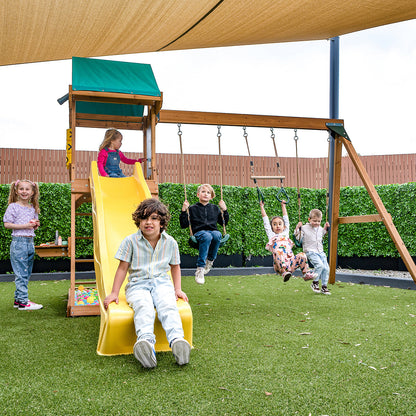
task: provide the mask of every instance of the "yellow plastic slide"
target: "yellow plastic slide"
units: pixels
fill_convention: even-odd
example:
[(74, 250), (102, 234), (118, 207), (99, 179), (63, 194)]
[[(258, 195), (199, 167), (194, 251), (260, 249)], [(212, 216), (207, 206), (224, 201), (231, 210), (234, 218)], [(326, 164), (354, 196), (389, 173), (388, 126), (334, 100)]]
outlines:
[[(97, 164), (94, 160), (91, 166), (90, 185), (93, 205), (94, 249), (94, 259), (96, 279), (100, 304), (101, 319), (97, 353), (101, 355), (109, 355), (132, 354), (136, 336), (133, 321), (133, 312), (127, 303), (125, 297), (125, 281), (120, 291), (119, 304), (112, 303), (106, 311), (102, 305), (105, 298), (111, 291), (115, 273), (119, 262), (114, 257), (121, 242), (126, 236), (137, 232), (137, 228), (132, 219), (132, 214), (142, 200), (152, 197), (144, 177), (140, 164), (136, 162), (133, 176), (124, 178), (111, 178), (99, 176)], [(192, 345), (192, 312), (189, 304), (180, 299), (177, 303), (181, 317), (186, 340)], [(155, 319), (156, 351), (170, 351), (165, 333), (158, 319)]]

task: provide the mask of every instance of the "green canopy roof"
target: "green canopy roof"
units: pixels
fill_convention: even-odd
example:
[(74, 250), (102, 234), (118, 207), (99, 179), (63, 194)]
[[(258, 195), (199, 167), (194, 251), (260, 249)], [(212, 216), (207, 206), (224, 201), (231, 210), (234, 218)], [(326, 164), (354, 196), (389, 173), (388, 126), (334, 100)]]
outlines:
[[(72, 91), (92, 91), (109, 92), (160, 97), (161, 93), (159, 89), (150, 64), (145, 64), (86, 58), (72, 57)], [(132, 116), (143, 116), (143, 106), (139, 105), (116, 104), (76, 101), (76, 111), (79, 113)]]

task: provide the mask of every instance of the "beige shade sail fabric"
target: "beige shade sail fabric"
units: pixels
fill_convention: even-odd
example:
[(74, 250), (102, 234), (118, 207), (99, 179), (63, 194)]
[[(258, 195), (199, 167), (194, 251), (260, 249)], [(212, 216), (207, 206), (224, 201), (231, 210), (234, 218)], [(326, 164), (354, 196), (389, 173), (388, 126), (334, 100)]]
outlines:
[(159, 51), (191, 49), (326, 39), (361, 30), (416, 18), (416, 0), (410, 0), (205, 0), (11, 0), (0, 0), (1, 21), (0, 30), (0, 65), (69, 59), (74, 56), (85, 57), (95, 57)]

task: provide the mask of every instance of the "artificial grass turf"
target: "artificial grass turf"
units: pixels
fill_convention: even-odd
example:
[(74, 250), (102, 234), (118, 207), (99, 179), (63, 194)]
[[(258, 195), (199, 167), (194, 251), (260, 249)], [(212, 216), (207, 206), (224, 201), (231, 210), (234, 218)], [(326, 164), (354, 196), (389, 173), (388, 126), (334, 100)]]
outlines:
[(155, 370), (144, 370), (132, 355), (101, 358), (95, 352), (99, 329), (99, 317), (65, 318), (68, 281), (29, 283), (30, 298), (45, 305), (42, 311), (18, 311), (12, 308), (14, 283), (0, 283), (0, 313), (2, 317), (2, 330), (0, 334), (1, 370), (0, 406), (4, 415), (32, 414), (37, 415), (323, 415), (416, 415), (414, 377), (416, 365), (413, 346), (416, 333), (415, 291), (341, 283), (330, 286), (331, 297), (313, 293), (308, 282), (294, 278), (285, 283), (275, 275), (216, 277), (207, 275), (205, 286), (196, 285), (192, 277), (183, 277), (183, 289), (189, 296), (194, 318), (194, 347), (189, 365), (178, 368), (171, 353), (157, 353), (158, 365)]

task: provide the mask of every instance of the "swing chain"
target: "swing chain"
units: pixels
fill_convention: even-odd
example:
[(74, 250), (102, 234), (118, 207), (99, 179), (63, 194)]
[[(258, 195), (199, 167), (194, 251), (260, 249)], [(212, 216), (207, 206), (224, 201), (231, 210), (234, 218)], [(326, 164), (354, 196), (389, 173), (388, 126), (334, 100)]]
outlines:
[(247, 138), (248, 136), (248, 132), (247, 134), (246, 128), (247, 127), (243, 126), (243, 132), (244, 130), (243, 137)]
[(179, 123), (177, 124), (178, 128), (178, 136), (181, 136), (182, 134), (181, 127), (181, 123)]
[(296, 143), (299, 139), (298, 135), (297, 134), (297, 129), (294, 129), (294, 135), (295, 133), (294, 138), (294, 139)]
[(299, 180), (299, 170), (298, 151), (298, 142), (299, 138), (297, 134), (297, 129), (294, 129), (294, 136), (296, 155), (296, 167), (297, 185), (297, 189), (298, 209), (298, 217), (300, 223), (301, 217), (301, 198)]
[(217, 133), (217, 137), (220, 138), (222, 136), (221, 131), (221, 126), (218, 125), (217, 128), (218, 132)]
[(272, 128), (274, 127), (270, 128), (271, 134), (271, 139), (274, 140), (275, 138), (274, 129)]

